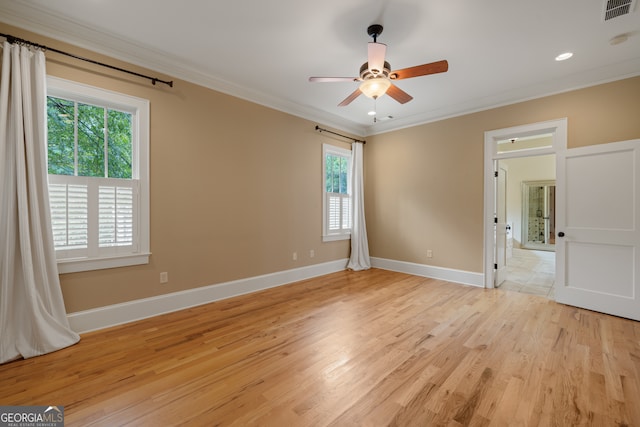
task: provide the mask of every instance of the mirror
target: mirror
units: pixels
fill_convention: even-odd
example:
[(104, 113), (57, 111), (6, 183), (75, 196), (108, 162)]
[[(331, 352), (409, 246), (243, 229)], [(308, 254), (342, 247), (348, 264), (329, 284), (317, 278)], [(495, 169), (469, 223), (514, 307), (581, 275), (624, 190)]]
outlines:
[(523, 248), (542, 250), (555, 251), (555, 198), (556, 192), (555, 181), (524, 181), (522, 184), (522, 244)]

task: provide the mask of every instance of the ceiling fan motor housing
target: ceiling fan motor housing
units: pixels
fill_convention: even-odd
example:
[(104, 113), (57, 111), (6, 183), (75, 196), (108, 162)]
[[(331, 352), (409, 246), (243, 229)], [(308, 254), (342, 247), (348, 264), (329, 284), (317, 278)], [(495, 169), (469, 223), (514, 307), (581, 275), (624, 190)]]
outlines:
[(389, 78), (390, 70), (390, 65), (386, 60), (384, 63), (384, 68), (381, 73), (375, 74), (370, 71), (368, 64), (368, 62), (366, 62), (361, 66), (360, 71), (360, 79), (363, 80), (384, 76), (385, 78)]

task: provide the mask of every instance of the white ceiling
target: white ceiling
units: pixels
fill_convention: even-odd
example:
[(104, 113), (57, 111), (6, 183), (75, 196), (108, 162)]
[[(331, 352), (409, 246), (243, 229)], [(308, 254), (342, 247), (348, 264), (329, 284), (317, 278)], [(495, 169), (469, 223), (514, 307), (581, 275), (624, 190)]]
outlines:
[[(0, 0), (0, 21), (93, 50), (252, 101), (364, 136), (640, 74), (640, 14), (637, 5), (630, 14), (604, 22), (605, 0), (324, 0), (320, 2), (293, 0), (242, 0), (226, 1), (204, 0)], [(385, 29), (377, 41), (388, 45), (386, 57), (394, 70), (445, 59), (449, 62), (449, 72), (399, 81), (395, 84), (415, 98), (402, 106), (386, 95), (377, 100), (378, 116), (394, 118), (374, 124), (367, 112), (373, 108), (374, 100), (361, 96), (345, 108), (336, 105), (357, 88), (357, 83), (308, 83), (309, 76), (356, 76), (367, 55), (367, 26), (379, 22)], [(610, 39), (626, 32), (629, 36), (625, 43), (610, 45)], [(572, 50), (574, 58), (556, 63), (555, 55)]]

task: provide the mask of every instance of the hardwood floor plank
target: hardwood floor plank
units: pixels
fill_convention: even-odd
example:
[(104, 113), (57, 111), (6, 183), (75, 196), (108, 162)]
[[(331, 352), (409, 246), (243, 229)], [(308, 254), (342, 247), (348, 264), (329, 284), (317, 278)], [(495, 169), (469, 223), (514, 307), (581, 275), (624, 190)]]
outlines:
[(64, 405), (67, 426), (141, 425), (236, 426), (261, 425), (294, 426), (499, 426), (640, 425), (640, 323), (558, 304), (542, 297), (501, 290), (487, 290), (393, 272), (374, 269), (361, 272), (345, 271), (82, 335), (80, 344), (45, 356), (0, 365), (0, 405)]

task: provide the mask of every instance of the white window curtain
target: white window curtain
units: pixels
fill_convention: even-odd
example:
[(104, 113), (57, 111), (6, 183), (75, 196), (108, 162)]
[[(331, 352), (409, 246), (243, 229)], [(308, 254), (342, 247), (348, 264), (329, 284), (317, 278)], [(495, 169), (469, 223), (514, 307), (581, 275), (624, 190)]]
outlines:
[(2, 46), (2, 67), (0, 81), (0, 364), (22, 357), (27, 358), (55, 351), (78, 342), (80, 338), (69, 326), (60, 287), (51, 229), (47, 182), (46, 103), (46, 77), (44, 52), (32, 51), (26, 47), (4, 42)]
[(351, 250), (350, 259), (347, 268), (356, 271), (369, 269), (371, 267), (368, 244), (364, 208), (363, 162), (363, 144), (355, 141), (352, 145), (351, 186), (353, 210), (351, 237)]

